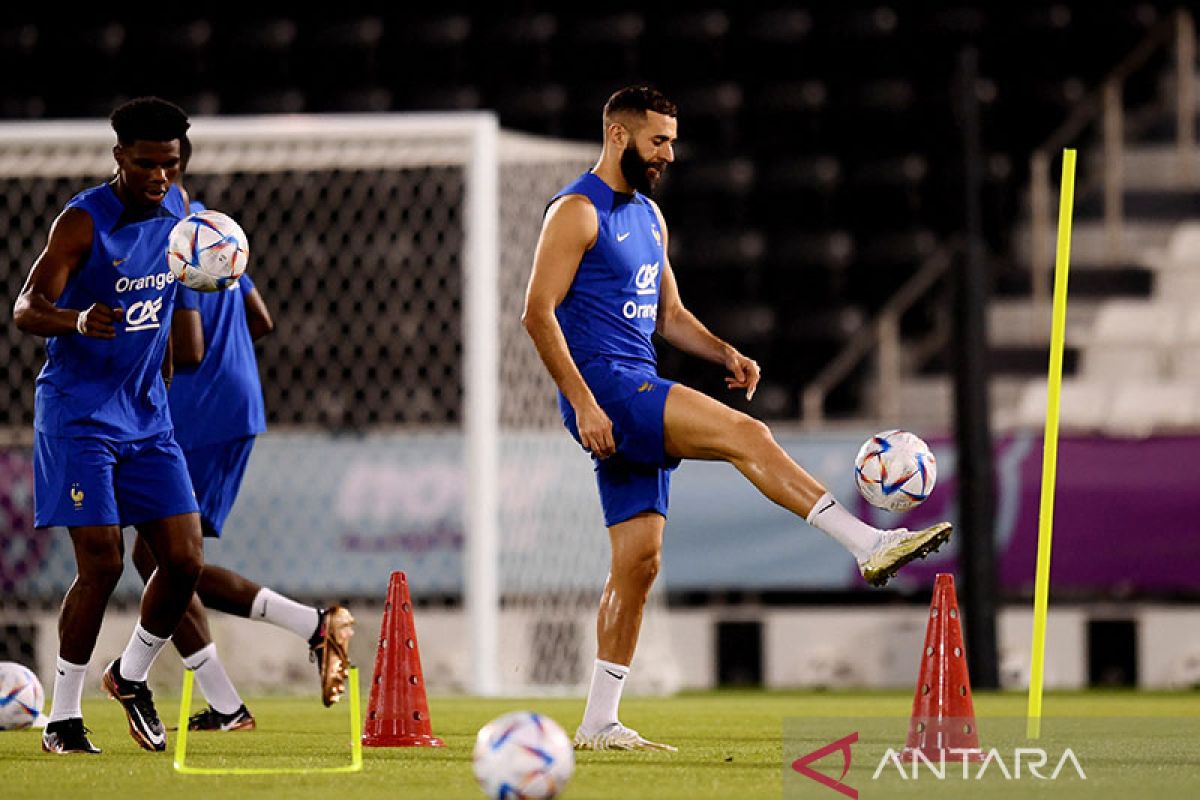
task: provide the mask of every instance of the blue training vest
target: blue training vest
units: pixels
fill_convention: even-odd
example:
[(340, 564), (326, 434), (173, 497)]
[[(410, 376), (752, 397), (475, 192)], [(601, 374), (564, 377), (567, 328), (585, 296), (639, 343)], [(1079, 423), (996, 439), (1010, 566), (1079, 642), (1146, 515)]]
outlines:
[(165, 385), (161, 376), (177, 285), (168, 267), (166, 252), (170, 230), (184, 214), (181, 193), (173, 185), (160, 205), (144, 210), (126, 208), (109, 183), (80, 192), (65, 207), (82, 209), (91, 216), (94, 229), (92, 251), (81, 268), (72, 273), (56, 306), (83, 311), (96, 302), (125, 310), (123, 319), (115, 323), (116, 338), (108, 340), (70, 334), (47, 338), (47, 360), (35, 383), (35, 430), (48, 435), (63, 437), (99, 436), (118, 441), (131, 441), (152, 436), (172, 427)]
[(559, 191), (553, 199), (574, 194), (586, 196), (595, 208), (599, 224), (596, 242), (583, 256), (569, 291), (555, 312), (575, 363), (581, 365), (598, 356), (656, 365), (656, 354), (652, 339), (656, 326), (661, 274), (665, 259), (661, 230), (655, 210), (648, 199), (639, 193), (628, 195), (616, 192), (594, 174), (589, 171)]

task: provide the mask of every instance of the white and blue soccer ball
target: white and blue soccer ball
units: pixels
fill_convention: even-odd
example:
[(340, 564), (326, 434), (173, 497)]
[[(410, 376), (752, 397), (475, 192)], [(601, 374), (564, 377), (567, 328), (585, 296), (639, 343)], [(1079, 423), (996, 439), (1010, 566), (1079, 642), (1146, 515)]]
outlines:
[(574, 770), (574, 755), (572, 743), (560, 726), (548, 717), (530, 711), (517, 711), (498, 717), (479, 730), (473, 753), (474, 774), (484, 793), (494, 800), (541, 800), (555, 797), (562, 792)]
[(0, 663), (0, 730), (15, 730), (27, 728), (34, 724), (38, 719), (44, 703), (44, 691), (39, 679), (31, 670), (16, 662), (5, 661)]
[(928, 498), (934, 487), (937, 475), (936, 459), (926, 443), (913, 433), (901, 430), (889, 430), (875, 434), (862, 445), (855, 460), (855, 481), (860, 492), (870, 505), (892, 512), (902, 512), (912, 509)]
[(203, 292), (215, 292), (226, 288), (240, 277), (246, 270), (249, 260), (248, 240), (240, 225), (230, 217), (218, 211), (204, 210), (192, 214), (179, 221), (170, 232), (167, 251), (168, 265), (175, 278), (189, 288)]

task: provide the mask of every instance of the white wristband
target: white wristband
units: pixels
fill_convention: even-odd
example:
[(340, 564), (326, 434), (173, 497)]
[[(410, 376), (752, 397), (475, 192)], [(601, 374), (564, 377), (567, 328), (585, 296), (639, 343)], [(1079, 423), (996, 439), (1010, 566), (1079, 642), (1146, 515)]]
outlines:
[(78, 333), (82, 335), (86, 335), (86, 311), (78, 313), (75, 327)]

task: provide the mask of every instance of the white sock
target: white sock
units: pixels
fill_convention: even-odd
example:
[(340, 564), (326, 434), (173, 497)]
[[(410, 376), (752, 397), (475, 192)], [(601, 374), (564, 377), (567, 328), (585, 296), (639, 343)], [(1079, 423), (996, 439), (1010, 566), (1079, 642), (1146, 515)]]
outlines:
[(259, 621), (264, 621), (291, 631), (306, 641), (310, 639), (316, 630), (319, 620), (319, 612), (314, 608), (300, 604), (267, 588), (262, 588), (252, 603), (250, 618)]
[(143, 681), (147, 679), (149, 670), (157, 656), (169, 639), (157, 637), (145, 630), (139, 621), (135, 628), (128, 644), (120, 659), (119, 670), (122, 678), (132, 681)]
[(596, 659), (583, 720), (580, 727), (585, 735), (595, 734), (606, 726), (618, 722), (618, 708), (626, 679), (630, 671), (630, 667)]
[(814, 505), (806, 520), (811, 525), (825, 533), (844, 547), (859, 561), (865, 560), (881, 539), (879, 530), (863, 522), (850, 513), (826, 491)]
[(206, 647), (182, 659), (185, 667), (194, 672), (197, 684), (208, 703), (217, 711), (226, 715), (234, 713), (242, 706), (243, 702), (224, 669), (218, 655), (215, 643), (209, 643)]
[(87, 664), (77, 665), (66, 661), (59, 656), (56, 660), (56, 671), (51, 709), (48, 721), (53, 722), (74, 718), (82, 718), (81, 700)]

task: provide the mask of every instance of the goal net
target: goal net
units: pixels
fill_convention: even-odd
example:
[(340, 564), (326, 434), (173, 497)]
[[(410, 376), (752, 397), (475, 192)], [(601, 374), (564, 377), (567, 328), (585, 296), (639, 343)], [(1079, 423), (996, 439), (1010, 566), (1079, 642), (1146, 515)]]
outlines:
[[(279, 591), (312, 601), (382, 602), (390, 571), (405, 571), (416, 598), (447, 601), (454, 614), (453, 636), (435, 632), (421, 643), (429, 683), (489, 694), (580, 690), (590, 676), (596, 607), (607, 571), (608, 545), (589, 463), (562, 428), (549, 378), (519, 322), (524, 292), (544, 206), (555, 191), (595, 161), (595, 147), (499, 130), (493, 114), (195, 118), (195, 152), (186, 180), (192, 196), (240, 221), (251, 239), (250, 273), (276, 317), (276, 332), (258, 345), (269, 429), (256, 446), (243, 489), (221, 540), (206, 548), (209, 559)], [(66, 535), (31, 531), (30, 455), (34, 377), (45, 356), (41, 342), (6, 326), (3, 374), (10, 401), (0, 411), (0, 514), (0, 656), (20, 657), (29, 645), (29, 619), (50, 619), (75, 570)], [(105, 121), (0, 124), (0, 238), (7, 250), (2, 272), (11, 303), (61, 206), (77, 191), (112, 175), (112, 133)], [(657, 592), (648, 611), (634, 689), (671, 690), (677, 683)], [(116, 598), (130, 603), (141, 589), (128, 568)], [(55, 657), (43, 630), (36, 659), (44, 666)]]

